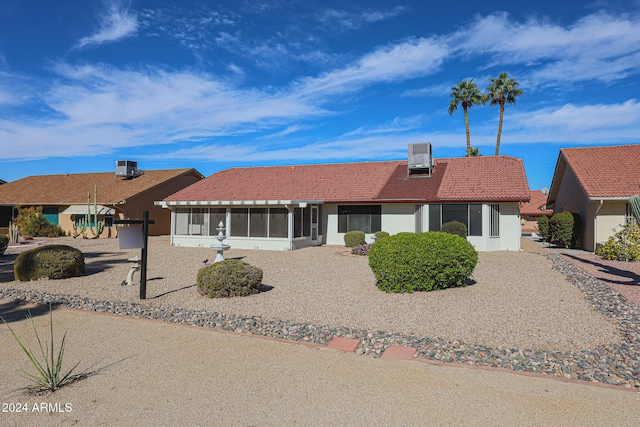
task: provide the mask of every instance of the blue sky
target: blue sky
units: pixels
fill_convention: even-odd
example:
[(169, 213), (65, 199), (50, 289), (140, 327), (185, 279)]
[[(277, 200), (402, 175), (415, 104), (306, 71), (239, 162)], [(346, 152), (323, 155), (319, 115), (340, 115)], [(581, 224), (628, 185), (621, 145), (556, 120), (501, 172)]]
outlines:
[[(503, 70), (520, 82), (525, 94), (506, 108), (500, 153), (523, 158), (531, 189), (549, 187), (560, 147), (640, 143), (640, 1), (460, 1), (456, 2), (328, 0), (228, 1), (1, 0), (0, 5), (0, 178), (10, 182), (28, 175), (114, 170), (115, 160), (137, 160), (141, 169), (194, 167), (206, 176), (228, 167), (401, 159), (406, 158), (407, 143), (432, 142), (435, 158), (464, 156), (466, 145), (463, 110), (448, 114), (451, 87), (461, 80), (473, 78), (482, 90)], [(470, 111), (471, 143), (485, 155), (494, 154), (499, 108), (475, 106)]]

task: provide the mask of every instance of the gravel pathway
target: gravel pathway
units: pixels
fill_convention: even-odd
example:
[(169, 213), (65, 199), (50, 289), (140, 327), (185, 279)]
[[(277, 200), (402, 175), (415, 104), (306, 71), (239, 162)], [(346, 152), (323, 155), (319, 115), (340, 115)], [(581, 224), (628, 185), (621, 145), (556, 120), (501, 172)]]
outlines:
[[(481, 253), (471, 286), (438, 292), (392, 295), (378, 291), (366, 258), (349, 255), (340, 247), (311, 248), (290, 252), (229, 250), (226, 256), (240, 258), (263, 269), (265, 292), (250, 297), (210, 300), (199, 296), (194, 286), (195, 276), (204, 258), (214, 258), (211, 249), (170, 247), (166, 238), (151, 238), (149, 251), (148, 300), (138, 301), (138, 287), (123, 287), (119, 285), (128, 270), (127, 258), (137, 255), (137, 251), (118, 251), (115, 240), (91, 240), (55, 239), (59, 242), (81, 247), (87, 258), (87, 276), (62, 281), (6, 282), (0, 290), (0, 299), (20, 299), (37, 303), (52, 301), (69, 307), (149, 318), (324, 344), (336, 336), (361, 338), (358, 353), (379, 356), (388, 345), (405, 345), (415, 347), (419, 356), (441, 361), (501, 367), (640, 388), (640, 310), (604, 284), (555, 254), (501, 252)], [(10, 256), (1, 258), (0, 280), (7, 279)]]

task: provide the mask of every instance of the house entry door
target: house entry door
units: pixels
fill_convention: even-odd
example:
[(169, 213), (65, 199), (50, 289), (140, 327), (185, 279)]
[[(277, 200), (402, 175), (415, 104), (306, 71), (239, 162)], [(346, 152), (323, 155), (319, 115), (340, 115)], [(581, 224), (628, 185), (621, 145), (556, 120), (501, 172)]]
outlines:
[(318, 206), (316, 205), (311, 205), (311, 244), (312, 246), (316, 246), (319, 244), (318, 239)]

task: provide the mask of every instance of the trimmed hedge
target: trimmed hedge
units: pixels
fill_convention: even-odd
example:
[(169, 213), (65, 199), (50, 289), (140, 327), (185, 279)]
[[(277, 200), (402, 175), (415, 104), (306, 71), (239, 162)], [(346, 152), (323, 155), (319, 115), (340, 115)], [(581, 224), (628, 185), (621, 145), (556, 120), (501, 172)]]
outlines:
[(382, 238), (387, 237), (390, 235), (388, 232), (384, 231), (379, 231), (375, 233), (375, 237), (376, 241)]
[(246, 296), (259, 293), (259, 288), (262, 282), (263, 274), (262, 270), (247, 263), (237, 260), (230, 259), (218, 262), (200, 269), (197, 275), (197, 289), (200, 294), (212, 298), (242, 296)]
[(85, 273), (85, 262), (84, 255), (79, 249), (64, 245), (46, 245), (29, 250), (22, 253), (15, 259), (14, 266), (14, 274), (15, 280), (24, 281), (36, 280), (41, 278), (56, 279), (63, 279), (81, 276)]
[(344, 238), (346, 248), (347, 247), (353, 247), (366, 244), (365, 237), (365, 233), (362, 231), (352, 231), (345, 233)]
[(8, 236), (4, 234), (0, 234), (0, 256), (2, 256), (6, 250), (8, 246), (9, 242), (9, 238)]
[(567, 247), (575, 247), (576, 243), (580, 236), (581, 230), (581, 223), (580, 216), (577, 214), (569, 212), (559, 212), (552, 216), (549, 223), (549, 230), (551, 243)]
[(402, 233), (382, 239), (370, 248), (369, 255), (369, 264), (376, 278), (378, 288), (382, 291), (400, 293), (418, 291), (428, 291), (453, 287), (465, 286), (477, 263), (478, 253), (466, 239), (459, 236), (441, 232), (425, 232), (423, 233)]
[(466, 238), (468, 234), (468, 230), (464, 223), (455, 220), (448, 222), (444, 223), (441, 227), (441, 231), (444, 232)]
[(538, 226), (539, 235), (542, 241), (547, 242), (551, 241), (550, 240), (550, 218), (546, 215), (544, 215), (539, 218), (537, 222)]

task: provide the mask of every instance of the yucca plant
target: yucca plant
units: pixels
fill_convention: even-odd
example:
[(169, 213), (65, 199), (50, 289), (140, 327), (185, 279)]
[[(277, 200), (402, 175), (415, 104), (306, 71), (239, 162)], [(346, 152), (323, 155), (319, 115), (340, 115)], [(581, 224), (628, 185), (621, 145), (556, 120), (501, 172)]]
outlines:
[(35, 384), (29, 387), (21, 388), (17, 390), (25, 390), (34, 394), (40, 394), (46, 392), (53, 392), (65, 385), (87, 377), (97, 372), (87, 370), (74, 374), (74, 372), (80, 363), (76, 363), (70, 370), (63, 374), (62, 367), (65, 349), (67, 330), (62, 338), (59, 349), (56, 354), (55, 347), (51, 304), (49, 304), (50, 324), (50, 342), (43, 345), (29, 309), (27, 317), (31, 322), (42, 358), (42, 360), (37, 359), (39, 356), (34, 352), (26, 348), (11, 327), (7, 324), (6, 320), (2, 318), (3, 322), (6, 324), (17, 343), (24, 352), (36, 371), (35, 375), (22, 370), (21, 371), (25, 376)]

